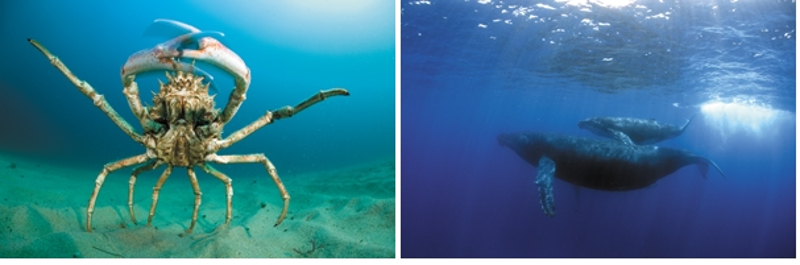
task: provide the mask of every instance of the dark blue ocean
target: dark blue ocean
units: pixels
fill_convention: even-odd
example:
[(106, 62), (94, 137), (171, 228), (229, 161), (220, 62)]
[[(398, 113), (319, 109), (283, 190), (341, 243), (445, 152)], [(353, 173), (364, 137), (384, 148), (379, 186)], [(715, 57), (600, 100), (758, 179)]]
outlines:
[[(269, 110), (300, 103), (320, 90), (341, 87), (349, 90), (352, 96), (330, 98), (289, 119), (277, 121), (222, 152), (226, 154), (264, 153), (276, 166), (281, 174), (299, 173), (337, 168), (394, 157), (395, 63), (394, 7), (392, 3), (332, 3), (320, 1), (203, 1), (3, 1), (0, 5), (0, 57), (4, 63), (0, 64), (0, 151), (81, 167), (93, 167), (99, 171), (105, 163), (144, 153), (144, 148), (130, 139), (82, 94), (35, 49), (25, 39), (35, 38), (62, 60), (78, 77), (90, 83), (128, 122), (141, 131), (128, 106), (122, 91), (120, 69), (130, 55), (137, 51), (150, 48), (175, 36), (143, 36), (145, 31), (157, 18), (167, 18), (187, 23), (203, 30), (215, 30), (225, 33), (222, 43), (238, 54), (251, 70), (252, 82), (241, 109), (225, 129), (224, 136), (252, 122)], [(214, 76), (219, 90), (216, 102), (218, 108), (223, 107), (233, 86), (233, 78), (212, 66), (199, 64)], [(158, 92), (158, 80), (166, 81), (163, 71), (137, 76), (144, 104), (152, 102), (151, 91)]]
[[(792, 1), (708, 1), (637, 0), (618, 7), (610, 1), (572, 1), (558, 0), (522, 1), (468, 0), (460, 1), (405, 1), (401, 2), (401, 162), (402, 178), (401, 257), (796, 257), (796, 4)], [(495, 139), (503, 132), (539, 131), (601, 139), (576, 125), (578, 121), (594, 116), (633, 117), (680, 125), (697, 115), (681, 136), (662, 142), (658, 146), (685, 149), (716, 161), (727, 179), (712, 168), (704, 179), (695, 166), (686, 166), (646, 188), (621, 193), (579, 188), (561, 180), (554, 180), (556, 215), (551, 218), (542, 213), (534, 180), (537, 170)]]

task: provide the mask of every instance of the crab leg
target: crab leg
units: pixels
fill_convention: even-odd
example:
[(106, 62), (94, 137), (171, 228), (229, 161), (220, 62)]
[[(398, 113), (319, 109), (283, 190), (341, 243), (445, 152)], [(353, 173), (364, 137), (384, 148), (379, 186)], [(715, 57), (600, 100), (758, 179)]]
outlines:
[(124, 87), (123, 92), (134, 115), (142, 124), (143, 128), (148, 128), (144, 123), (147, 118), (147, 112), (143, 107), (141, 101), (139, 97), (139, 93), (138, 84), (134, 81), (135, 77), (134, 74), (123, 79), (123, 85)]
[(205, 172), (221, 180), (225, 184), (226, 188), (227, 205), (226, 212), (226, 220), (225, 225), (229, 225), (231, 219), (232, 213), (232, 200), (233, 192), (232, 183), (232, 179), (227, 176), (214, 168), (210, 164), (205, 164), (202, 168)]
[(168, 165), (164, 172), (162, 174), (158, 181), (153, 189), (152, 202), (147, 223), (148, 228), (151, 224), (151, 222), (155, 212), (158, 200), (159, 192), (164, 183), (170, 175), (172, 171), (173, 167), (172, 165)]
[(98, 176), (95, 182), (95, 186), (87, 208), (87, 222), (86, 224), (87, 232), (91, 232), (91, 220), (95, 205), (97, 197), (107, 175), (114, 171), (124, 167), (142, 163), (150, 159), (147, 154), (143, 154), (124, 159), (111, 163), (106, 164), (101, 172)]
[(129, 185), (128, 204), (129, 212), (132, 220), (135, 225), (137, 224), (135, 216), (133, 209), (133, 201), (134, 187), (136, 182), (137, 176), (143, 172), (155, 169), (159, 165), (156, 159), (146, 164), (135, 168), (129, 180)]
[(274, 111), (267, 111), (267, 113), (247, 126), (235, 132), (217, 143), (215, 151), (226, 148), (250, 135), (257, 130), (276, 120), (290, 117), (298, 113), (315, 104), (320, 102), (329, 97), (342, 95), (343, 96), (348, 96), (349, 92), (345, 89), (337, 88), (325, 91), (321, 91), (304, 101), (294, 107), (288, 106), (282, 108)]
[[(282, 212), (274, 226), (278, 226), (284, 219), (287, 213), (290, 201), (290, 197), (278, 175), (276, 169), (269, 159), (263, 154), (239, 155), (225, 155), (221, 156), (214, 154), (212, 154), (206, 157), (206, 160), (221, 164), (238, 163), (262, 163), (280, 191), (284, 203)], [(229, 195), (230, 197), (232, 194), (232, 190)], [(229, 205), (228, 209), (230, 209), (230, 200)]]
[(189, 177), (190, 177), (191, 184), (193, 188), (195, 196), (195, 200), (193, 213), (190, 227), (186, 233), (188, 234), (192, 232), (195, 226), (198, 214), (199, 207), (201, 203), (201, 199), (202, 193), (195, 173), (192, 166), (187, 167)]
[(92, 100), (95, 106), (99, 108), (120, 128), (135, 141), (141, 143), (142, 139), (142, 136), (134, 131), (133, 127), (120, 116), (109, 104), (102, 95), (97, 93), (90, 84), (85, 81), (79, 79), (61, 62), (59, 58), (50, 53), (45, 47), (35, 40), (31, 39), (28, 39), (29, 42), (49, 59), (52, 65), (62, 72), (81, 92)]
[(325, 91), (321, 91), (313, 96), (297, 105), (293, 108), (289, 106), (283, 108), (275, 111), (276, 115), (276, 119), (280, 119), (286, 117), (290, 117), (315, 104), (320, 102), (329, 97), (334, 96), (349, 96), (349, 92), (342, 88), (336, 88)]

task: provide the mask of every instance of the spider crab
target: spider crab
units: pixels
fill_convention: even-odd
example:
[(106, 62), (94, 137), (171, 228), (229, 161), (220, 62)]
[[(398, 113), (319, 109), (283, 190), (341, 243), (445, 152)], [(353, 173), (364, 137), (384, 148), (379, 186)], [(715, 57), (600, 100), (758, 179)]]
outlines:
[[(194, 170), (195, 166), (223, 182), (226, 187), (227, 203), (225, 226), (230, 224), (232, 212), (232, 179), (213, 167), (211, 163), (223, 164), (236, 163), (262, 163), (282, 195), (283, 207), (275, 227), (283, 221), (287, 213), (290, 197), (280, 179), (274, 166), (263, 153), (244, 155), (216, 155), (218, 151), (228, 147), (276, 120), (290, 117), (330, 96), (349, 95), (347, 90), (339, 88), (319, 92), (294, 107), (288, 106), (272, 111), (268, 111), (258, 119), (245, 127), (223, 138), (222, 129), (233, 117), (244, 100), (250, 83), (250, 71), (241, 58), (213, 37), (223, 35), (218, 32), (205, 32), (183, 23), (170, 20), (160, 19), (155, 22), (170, 24), (183, 30), (185, 34), (146, 50), (133, 54), (122, 68), (122, 81), (129, 106), (143, 128), (143, 133), (139, 133), (112, 108), (102, 95), (97, 93), (89, 83), (79, 79), (55, 56), (36, 40), (28, 39), (30, 43), (47, 57), (52, 65), (64, 75), (121, 129), (135, 141), (147, 148), (145, 153), (106, 164), (96, 179), (94, 189), (87, 208), (86, 231), (92, 232), (91, 222), (96, 199), (107, 175), (124, 167), (142, 164), (134, 169), (129, 181), (128, 206), (131, 218), (136, 225), (133, 207), (133, 190), (138, 174), (166, 165), (165, 169), (153, 189), (152, 202), (147, 223), (149, 227), (154, 215), (161, 187), (170, 175), (174, 167), (186, 167), (195, 196), (194, 207), (190, 226), (186, 232), (190, 234), (196, 223), (202, 194)], [(224, 109), (214, 109), (214, 97), (208, 94), (209, 84), (202, 81), (209, 76), (190, 64), (180, 61), (181, 57), (204, 61), (223, 69), (235, 78), (235, 86)], [(161, 83), (159, 94), (154, 94), (152, 107), (144, 107), (139, 97), (138, 85), (134, 80), (136, 74), (158, 70), (167, 71), (167, 84)], [(197, 49), (192, 49), (191, 44), (196, 44)]]

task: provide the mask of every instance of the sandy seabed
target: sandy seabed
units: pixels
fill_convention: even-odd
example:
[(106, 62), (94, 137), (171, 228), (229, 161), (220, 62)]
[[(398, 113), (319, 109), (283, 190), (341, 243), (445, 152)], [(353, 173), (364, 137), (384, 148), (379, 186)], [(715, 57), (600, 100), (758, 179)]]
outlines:
[(47, 257), (68, 258), (130, 258), (171, 257), (194, 258), (238, 257), (249, 258), (272, 257), (296, 258), (311, 257), (354, 257), (393, 258), (395, 254), (395, 160), (389, 159), (328, 171), (295, 174), (279, 172), (292, 199), (286, 219), (277, 227), (273, 226), (281, 211), (282, 203), (279, 192), (263, 167), (249, 166), (236, 170), (237, 165), (216, 166), (233, 179), (233, 216), (230, 226), (225, 226), (225, 187), (220, 181), (198, 170), (197, 174), (203, 194), (196, 227), (191, 234), (185, 233), (190, 224), (194, 202), (194, 195), (184, 168), (175, 168), (160, 193), (156, 212), (150, 227), (146, 226), (154, 184), (165, 167), (140, 175), (136, 183), (134, 198), (135, 224), (131, 219), (127, 204), (128, 184), (131, 168), (120, 169), (108, 176), (99, 195), (92, 221), (93, 233), (86, 232), (86, 207), (102, 164), (95, 169), (74, 168), (44, 163), (0, 153), (0, 257), (11, 258)]

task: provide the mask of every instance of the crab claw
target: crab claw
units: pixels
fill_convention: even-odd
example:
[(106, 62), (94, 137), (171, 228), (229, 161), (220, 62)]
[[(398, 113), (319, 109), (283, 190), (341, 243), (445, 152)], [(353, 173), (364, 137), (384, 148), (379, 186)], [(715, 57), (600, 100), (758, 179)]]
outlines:
[(188, 63), (182, 62), (169, 58), (163, 58), (157, 55), (150, 50), (142, 50), (129, 57), (121, 72), (123, 82), (130, 76), (152, 71), (177, 71), (190, 72), (203, 77), (211, 83), (210, 88), (213, 92), (217, 90), (213, 82), (214, 77), (205, 71), (198, 67)]
[[(199, 68), (187, 63), (175, 60), (176, 57), (180, 57), (183, 48), (201, 38), (208, 38), (211, 36), (225, 36), (220, 32), (211, 31), (203, 32), (197, 32), (187, 33), (166, 42), (157, 45), (153, 48), (139, 51), (130, 56), (122, 69), (121, 74), (123, 82), (130, 76), (151, 71), (178, 71), (191, 72), (205, 77), (206, 80), (213, 81), (213, 76)], [(216, 91), (216, 86), (211, 81), (211, 89)]]
[[(219, 123), (226, 123), (235, 115), (245, 98), (250, 82), (250, 70), (240, 57), (212, 36), (224, 34), (219, 32), (209, 31), (202, 31), (188, 24), (168, 19), (156, 19), (153, 25), (167, 25), (173, 27), (173, 31), (186, 33), (175, 38), (160, 44), (151, 49), (138, 52), (130, 57), (122, 70), (122, 77), (125, 88), (130, 87), (131, 95), (135, 94), (136, 89), (132, 86), (134, 74), (155, 70), (179, 70), (193, 72), (199, 70), (191, 65), (183, 63), (179, 59), (186, 58), (203, 61), (218, 67), (232, 75), (235, 80), (235, 87), (230, 96), (227, 104), (218, 118)], [(140, 109), (137, 105), (135, 97), (131, 96), (132, 107), (135, 114)]]
[(157, 37), (167, 39), (171, 39), (178, 36), (190, 33), (199, 32), (200, 30), (184, 23), (172, 20), (166, 19), (155, 19), (154, 22), (145, 29), (142, 35), (143, 36)]
[[(249, 86), (250, 80), (250, 70), (239, 56), (225, 46), (219, 41), (211, 36), (203, 36), (202, 33), (211, 33), (211, 31), (202, 31), (192, 26), (182, 22), (168, 19), (155, 19), (154, 25), (165, 25), (170, 26), (180, 32), (185, 32), (184, 36), (190, 35), (195, 37), (181, 40), (173, 39), (164, 44), (162, 52), (158, 55), (162, 58), (188, 58), (202, 61), (210, 63), (222, 69), (231, 74), (243, 83), (244, 89)], [(197, 43), (197, 49), (188, 48), (193, 44), (196, 39)], [(241, 89), (239, 84), (237, 84), (237, 89)]]
[[(165, 60), (173, 60), (177, 58), (188, 58), (207, 62), (221, 68), (235, 77), (235, 87), (230, 96), (228, 103), (221, 113), (219, 121), (226, 124), (235, 114), (241, 105), (244, 99), (250, 83), (250, 70), (239, 56), (229, 49), (216, 39), (211, 37), (202, 37), (197, 40), (197, 49), (190, 48), (189, 45), (193, 45), (192, 39), (188, 38), (183, 41), (169, 41), (163, 45), (160, 53), (153, 53), (159, 58)], [(159, 24), (169, 25), (183, 32), (190, 32), (183, 35), (192, 34), (196, 34), (203, 32), (192, 26), (178, 21), (166, 19), (157, 19), (153, 22)]]

